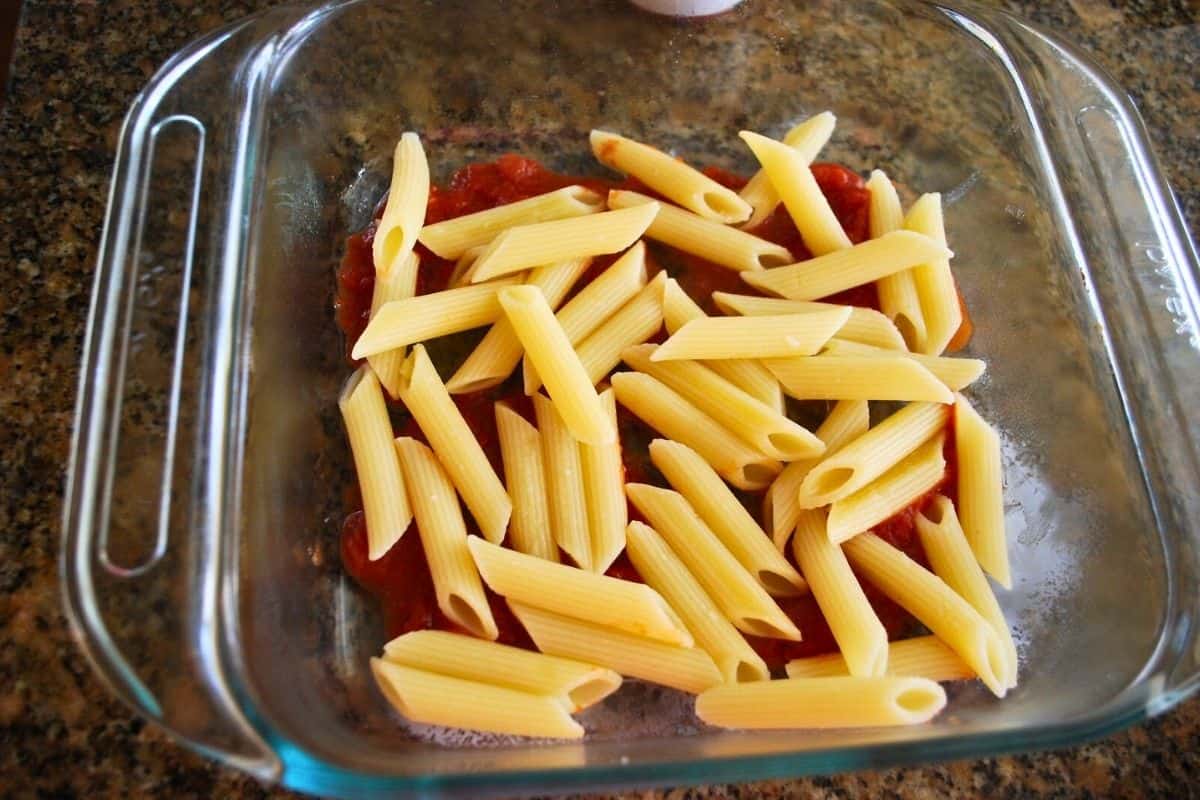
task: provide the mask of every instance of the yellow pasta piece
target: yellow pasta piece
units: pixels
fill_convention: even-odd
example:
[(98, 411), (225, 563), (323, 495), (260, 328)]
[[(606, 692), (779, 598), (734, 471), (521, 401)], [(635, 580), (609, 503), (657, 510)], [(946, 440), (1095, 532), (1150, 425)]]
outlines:
[(379, 689), (401, 715), (414, 722), (495, 733), (536, 737), (577, 739), (583, 736), (584, 730), (569, 714), (556, 698), (415, 669), (373, 657), (371, 668)]
[(703, 650), (672, 645), (568, 617), (521, 603), (509, 601), (509, 606), (540, 650), (546, 653), (596, 664), (614, 670), (622, 675), (641, 679), (694, 694), (721, 683), (724, 679), (709, 655)]
[(569, 186), (530, 198), (426, 226), (421, 229), (419, 238), (422, 244), (443, 259), (455, 259), (472, 248), (485, 246), (503, 231), (516, 226), (594, 214), (605, 209), (604, 197), (581, 186)]
[(416, 345), (402, 367), (399, 389), (400, 398), (416, 420), (484, 535), (489, 541), (497, 543), (503, 540), (512, 509), (511, 501), (472, 431), (449, 395), (422, 345)]
[[(667, 204), (661, 204), (658, 213), (644, 235), (682, 251), (693, 254), (710, 262), (736, 271), (757, 270), (794, 263), (794, 259), (787, 248), (752, 235), (744, 231)], [(633, 191), (611, 190), (608, 196), (608, 206), (613, 209), (628, 208), (653, 202), (653, 198)]]
[(431, 450), (414, 439), (401, 436), (395, 442), (416, 519), (418, 532), (432, 579), (439, 608), (450, 619), (479, 638), (496, 639), (498, 630), (466, 543), (467, 535), (457, 496), (444, 470)]
[(978, 359), (935, 356), (880, 348), (858, 342), (844, 340), (835, 337), (827, 343), (824, 352), (833, 355), (890, 357), (895, 358), (908, 358), (922, 365), (953, 391), (959, 391), (972, 383), (982, 375), (986, 368), (986, 363)]
[(513, 505), (510, 527), (512, 545), (517, 551), (555, 562), (559, 560), (558, 547), (553, 538), (546, 484), (546, 473), (542, 452), (542, 437), (538, 430), (515, 411), (503, 403), (495, 403), (494, 411), (505, 475), (507, 491)]
[(776, 459), (791, 460), (819, 455), (824, 449), (824, 444), (810, 432), (784, 415), (757, 400), (701, 364), (690, 361), (657, 362), (653, 360), (657, 345), (640, 345), (623, 350), (622, 358), (628, 365), (661, 381), (743, 441), (766, 455)]
[(640, 344), (655, 334), (662, 327), (662, 299), (666, 278), (666, 272), (660, 272), (636, 295), (581, 342), (577, 348), (578, 356), (593, 384), (597, 383), (620, 363), (623, 353), (628, 347)]
[(487, 542), (477, 537), (468, 537), (468, 544), (479, 570), (489, 587), (510, 601), (524, 604), (675, 645), (691, 647), (695, 641), (675, 612), (657, 592), (647, 586), (532, 557)]
[(547, 390), (565, 424), (575, 438), (587, 444), (600, 445), (613, 442), (616, 438), (616, 427), (606, 416), (588, 374), (542, 293), (534, 287), (519, 286), (502, 288), (498, 299), (524, 348), (527, 358), (533, 362), (544, 382)]
[(826, 311), (777, 316), (725, 317), (697, 319), (686, 323), (656, 350), (653, 357), (655, 361), (692, 359), (696, 360), (802, 356), (816, 354), (844, 324), (850, 315), (848, 308)]
[(965, 535), (982, 568), (1008, 590), (1011, 586), (1011, 576), (1007, 548), (1003, 501), (1001, 448), (998, 432), (976, 412), (962, 395), (957, 395), (954, 408), (954, 420), (958, 465), (958, 512)]
[(606, 166), (634, 177), (647, 186), (673, 202), (703, 217), (720, 223), (733, 224), (745, 221), (751, 213), (751, 207), (734, 192), (686, 164), (655, 148), (613, 133), (593, 129), (590, 134), (590, 144), (597, 159)]
[(739, 562), (770, 594), (784, 596), (803, 594), (809, 589), (803, 578), (774, 546), (746, 509), (709, 464), (692, 449), (680, 443), (657, 438), (648, 446), (652, 461), (672, 485), (691, 505), (701, 518)]
[[(800, 512), (798, 497), (800, 484), (811, 468), (818, 462), (818, 457), (791, 462), (772, 483), (764, 497), (763, 504), (763, 516), (766, 529), (777, 549), (782, 553), (795, 526)], [(869, 428), (869, 410), (867, 401), (859, 400), (838, 402), (814, 434), (826, 444), (825, 457), (830, 456)]]
[(551, 533), (556, 543), (581, 569), (591, 569), (591, 548), (588, 534), (586, 498), (580, 452), (581, 446), (571, 434), (555, 405), (540, 393), (532, 398), (542, 442)]
[[(785, 409), (784, 395), (778, 382), (766, 368), (754, 360), (724, 359), (703, 362), (706, 366), (731, 383), (775, 410), (783, 413)], [(663, 297), (663, 318), (668, 333), (673, 334), (690, 321), (707, 318), (705, 312), (687, 294), (673, 278), (666, 282)]]
[(377, 274), (385, 274), (412, 250), (424, 220), (429, 192), (430, 178), (427, 160), (417, 133), (405, 132), (395, 147), (392, 177), (387, 201), (373, 240), (373, 260)]
[[(557, 312), (556, 319), (572, 345), (577, 345), (646, 286), (645, 245), (639, 241), (578, 293)], [(524, 362), (524, 386), (526, 395), (533, 395), (541, 386), (541, 379), (529, 359)]]
[(625, 486), (626, 494), (655, 530), (662, 535), (728, 619), (740, 630), (753, 635), (800, 640), (800, 631), (766, 592), (743, 567), (701, 519), (686, 500), (679, 493), (644, 484), (630, 483)]
[(937, 434), (877, 478), (851, 494), (831, 504), (827, 524), (828, 536), (832, 542), (839, 543), (849, 539), (892, 516), (938, 485), (945, 477), (945, 460), (943, 454), (944, 434)]
[(973, 608), (938, 577), (922, 567), (902, 552), (872, 533), (865, 533), (845, 543), (843, 550), (856, 572), (915, 617), (928, 629), (957, 653), (997, 697), (1003, 697), (1007, 689), (1004, 679), (1008, 670), (1008, 657), (999, 638), (990, 624)]
[[(590, 569), (603, 573), (624, 549), (627, 518), (627, 505), (623, 491), (624, 477), (621, 444), (619, 437), (610, 444), (597, 446), (581, 445), (579, 450), (587, 508), (587, 526), (590, 542), (591, 556)], [(615, 427), (617, 422), (614, 391), (610, 388), (599, 394), (602, 404)]]
[(794, 556), (809, 583), (810, 588), (848, 666), (849, 674), (859, 677), (876, 677), (885, 674), (888, 654), (887, 633), (870, 604), (840, 547), (830, 541), (826, 534), (825, 513), (819, 510), (802, 510), (799, 515), (792, 543)]
[[(886, 675), (920, 677), (939, 682), (973, 679), (975, 674), (956, 653), (935, 636), (928, 635), (892, 642), (888, 646)], [(849, 674), (847, 664), (840, 653), (790, 660), (786, 666), (788, 678), (836, 677)]]
[(1010, 689), (1017, 684), (1018, 657), (1009, 627), (997, 600), (964, 535), (951, 500), (938, 494), (915, 519), (917, 531), (933, 572), (972, 606), (991, 624), (1004, 647), (1009, 662), (1006, 684)]
[(384, 304), (372, 318), (355, 344), (351, 355), (358, 359), (443, 336), (491, 324), (497, 320), (502, 314), (496, 295), (503, 287), (517, 283), (519, 279), (511, 277), (483, 285), (463, 287), (397, 300)]
[[(447, 389), (453, 394), (479, 391), (499, 384), (509, 376), (520, 361), (523, 350), (510, 322), (502, 317), (492, 327), (447, 383)], [(592, 260), (587, 258), (568, 261), (532, 270), (526, 283), (540, 288), (552, 308), (557, 308), (571, 288), (588, 268)]]
[[(914, 281), (927, 327), (927, 337), (922, 352), (928, 355), (940, 355), (962, 325), (963, 317), (954, 278), (947, 258), (939, 258), (921, 264), (913, 268)], [(940, 194), (935, 193), (922, 196), (911, 206), (903, 224), (905, 229), (927, 236), (942, 245), (946, 244)]]
[[(384, 305), (389, 302), (414, 296), (419, 265), (419, 258), (415, 252), (410, 252), (401, 258), (385, 273), (377, 274), (372, 297), (371, 312), (372, 316)], [(368, 357), (368, 362), (383, 386), (394, 397), (398, 395), (396, 389), (400, 367), (406, 355), (405, 348), (398, 348)]]
[(739, 488), (750, 491), (764, 487), (780, 472), (780, 464), (750, 447), (660, 381), (641, 373), (622, 372), (612, 375), (611, 382), (618, 402), (650, 426), (667, 437), (685, 444), (695, 450), (723, 477)]
[(950, 415), (950, 407), (942, 404), (911, 403), (845, 446), (835, 454), (828, 455), (812, 468), (801, 484), (797, 499), (801, 508), (815, 508), (827, 505), (850, 495), (886, 472), (939, 432), (944, 430)]
[(883, 277), (934, 259), (952, 257), (950, 251), (930, 238), (902, 229), (862, 243), (791, 265), (753, 272), (740, 273), (742, 280), (758, 289), (789, 299), (802, 300), (816, 300), (856, 286), (877, 281)]
[(392, 443), (393, 434), (383, 394), (377, 378), (368, 365), (358, 369), (346, 383), (339, 398), (339, 407), (347, 432), (362, 495), (368, 539), (368, 556), (371, 561), (381, 558), (406, 531), (412, 516), (397, 455)]
[[(925, 345), (926, 327), (914, 278), (913, 270), (904, 270), (879, 278), (876, 283), (881, 310), (900, 330), (910, 350), (920, 352)], [(874, 170), (866, 184), (870, 196), (869, 211), (869, 230), (871, 239), (875, 239), (902, 227), (903, 215), (899, 197), (891, 181), (881, 170)]]
[(907, 347), (903, 338), (892, 322), (886, 316), (872, 309), (811, 301), (791, 300), (780, 298), (770, 298), (721, 292), (714, 292), (711, 299), (725, 314), (738, 314), (750, 316), (801, 313), (839, 308), (850, 308), (850, 316), (836, 335), (836, 339), (858, 342), (880, 348), (904, 351)]
[[(832, 135), (837, 120), (831, 112), (826, 111), (809, 118), (792, 128), (784, 137), (783, 143), (797, 151), (806, 163), (810, 165)], [(747, 183), (738, 195), (753, 207), (753, 212), (749, 220), (742, 225), (743, 229), (753, 229), (766, 220), (779, 204), (780, 198), (765, 171), (760, 169)]]
[(446, 288), (450, 289), (470, 285), (474, 266), (484, 249), (483, 245), (465, 250), (457, 259), (454, 267), (447, 281)]
[(787, 394), (797, 399), (862, 400), (951, 403), (954, 397), (946, 386), (922, 365), (910, 359), (866, 356), (820, 355), (813, 357), (801, 357), (785, 359), (764, 359), (762, 363), (777, 377)]
[(771, 676), (767, 666), (736, 629), (722, 614), (721, 610), (680, 558), (656, 531), (645, 524), (636, 521), (629, 524), (627, 534), (630, 558), (640, 575), (672, 604), (696, 639), (697, 645), (710, 656), (726, 682), (766, 680)]
[(768, 729), (789, 728), (845, 728), (913, 725), (928, 722), (946, 705), (946, 693), (939, 684), (922, 678), (902, 677), (827, 677), (778, 680), (739, 684), (727, 684), (707, 690), (696, 699), (696, 715), (707, 724), (728, 728)]
[(617, 690), (622, 678), (614, 671), (592, 664), (544, 654), (446, 631), (419, 630), (394, 638), (385, 645), (383, 658), (387, 661), (423, 671), (494, 685), (554, 698), (571, 714), (598, 702)]
[(476, 283), (529, 268), (566, 260), (619, 252), (631, 246), (647, 230), (660, 205), (656, 202), (627, 209), (513, 227), (500, 234), (484, 249), (474, 267), (471, 280)]
[(785, 144), (749, 131), (742, 131), (739, 135), (747, 144), (761, 165), (771, 184), (780, 197), (809, 251), (818, 256), (851, 247), (851, 243), (816, 181), (804, 156)]

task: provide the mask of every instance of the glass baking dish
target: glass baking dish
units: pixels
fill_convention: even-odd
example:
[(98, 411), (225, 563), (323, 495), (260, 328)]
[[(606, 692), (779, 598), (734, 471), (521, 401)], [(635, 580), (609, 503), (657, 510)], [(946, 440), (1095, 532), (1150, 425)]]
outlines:
[[(1110, 732), (1168, 708), (1198, 687), (1200, 374), (1196, 253), (1127, 97), (1074, 49), (1002, 12), (965, 2), (847, 1), (746, 2), (729, 14), (685, 22), (641, 13), (622, 2), (362, 2), (279, 7), (216, 32), (173, 57), (132, 105), (121, 136), (86, 341), (66, 508), (63, 566), (66, 603), (78, 639), (112, 689), (145, 716), (211, 757), (300, 790), (345, 796), (470, 795), (638, 784), (741, 780), (1063, 746)], [(977, 403), (1003, 433), (1015, 589), (1001, 598), (1022, 650), (1022, 684), (1003, 702), (973, 684), (951, 686), (951, 707), (932, 724), (911, 729), (756, 733), (703, 729), (681, 696), (634, 683), (582, 718), (591, 733), (581, 744), (443, 742), (405, 732), (375, 690), (366, 664), (384, 640), (376, 608), (343, 574), (336, 544), (353, 471), (334, 401), (348, 370), (330, 306), (344, 236), (365, 225), (388, 180), (390, 151), (401, 130), (420, 131), (439, 179), (461, 164), (516, 150), (566, 172), (594, 172), (585, 132), (598, 125), (673, 148), (696, 160), (749, 172), (752, 158), (734, 135), (743, 127), (778, 136), (801, 117), (826, 108), (838, 114), (839, 128), (824, 158), (889, 171), (908, 191), (941, 191), (961, 286), (977, 327), (971, 351), (991, 364)]]

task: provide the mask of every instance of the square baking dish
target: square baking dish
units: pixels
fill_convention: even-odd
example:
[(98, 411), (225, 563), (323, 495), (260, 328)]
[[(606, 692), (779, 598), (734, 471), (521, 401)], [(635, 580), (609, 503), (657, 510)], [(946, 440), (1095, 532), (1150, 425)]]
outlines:
[[(585, 787), (755, 779), (1063, 746), (1108, 733), (1170, 707), (1196, 688), (1200, 669), (1198, 531), (1200, 524), (1200, 371), (1196, 253), (1127, 97), (1071, 47), (1002, 12), (965, 2), (752, 0), (721, 16), (687, 22), (644, 14), (621, 2), (361, 2), (280, 7), (218, 31), (174, 56), (133, 104), (121, 136), (86, 341), (64, 526), (63, 587), (78, 640), (116, 694), (186, 743), (222, 761), (299, 790), (345, 796), (508, 794)], [(928, 726), (885, 730), (762, 732), (713, 731), (695, 723), (687, 697), (633, 682), (582, 718), (590, 733), (582, 743), (476, 743), (425, 736), (402, 728), (372, 684), (367, 662), (384, 641), (376, 606), (343, 573), (336, 544), (353, 471), (334, 401), (348, 369), (332, 312), (335, 270), (347, 234), (364, 226), (388, 182), (390, 151), (402, 130), (420, 131), (438, 180), (460, 165), (515, 151), (567, 172), (594, 172), (585, 133), (599, 126), (657, 143), (698, 161), (748, 172), (754, 164), (735, 134), (744, 127), (779, 136), (796, 120), (829, 108), (840, 126), (823, 158), (890, 172), (908, 191), (941, 191), (959, 280), (977, 329), (970, 353), (990, 362), (976, 405), (1003, 433), (1014, 588), (1000, 597), (1022, 650), (1021, 686), (1001, 702), (975, 684), (952, 685), (949, 710)]]

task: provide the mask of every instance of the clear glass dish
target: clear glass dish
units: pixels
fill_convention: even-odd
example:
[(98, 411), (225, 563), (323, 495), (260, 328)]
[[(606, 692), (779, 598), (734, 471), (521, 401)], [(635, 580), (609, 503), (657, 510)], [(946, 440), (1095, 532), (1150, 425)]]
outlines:
[[(643, 14), (620, 2), (362, 2), (276, 8), (210, 35), (171, 59), (132, 106), (121, 138), (86, 343), (66, 511), (63, 566), (66, 602), (78, 639), (115, 693), (188, 744), (221, 760), (298, 790), (345, 796), (467, 794), (760, 778), (1062, 746), (1107, 733), (1169, 707), (1196, 688), (1200, 671), (1200, 458), (1197, 256), (1128, 98), (1075, 50), (1004, 13), (963, 2), (844, 0), (745, 3), (728, 15), (684, 22)], [(734, 135), (742, 127), (778, 135), (803, 115), (830, 108), (841, 122), (828, 156), (861, 170), (881, 166), (912, 190), (943, 192), (958, 276), (978, 329), (972, 350), (991, 364), (977, 404), (1003, 433), (1015, 588), (1001, 598), (1023, 651), (1022, 685), (1002, 702), (975, 685), (953, 686), (951, 708), (931, 725), (911, 729), (765, 733), (700, 729), (680, 696), (632, 684), (583, 718), (591, 733), (582, 744), (433, 742), (404, 730), (375, 691), (366, 664), (384, 636), (373, 603), (352, 585), (340, 567), (336, 540), (352, 471), (334, 401), (347, 369), (331, 310), (335, 268), (346, 234), (364, 225), (387, 180), (390, 151), (401, 130), (420, 130), (440, 178), (461, 164), (516, 150), (564, 171), (593, 171), (585, 132), (598, 125), (673, 147), (697, 160), (748, 171), (752, 160)]]

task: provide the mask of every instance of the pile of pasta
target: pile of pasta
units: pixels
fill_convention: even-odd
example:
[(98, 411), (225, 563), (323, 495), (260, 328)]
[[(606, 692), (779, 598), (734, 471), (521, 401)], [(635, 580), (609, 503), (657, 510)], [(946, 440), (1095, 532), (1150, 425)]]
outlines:
[[(372, 245), (377, 277), (370, 321), (352, 351), (363, 363), (339, 398), (361, 486), (371, 559), (381, 558), (415, 520), (442, 613), (466, 633), (419, 631), (392, 640), (371, 664), (379, 686), (401, 715), (418, 722), (537, 737), (580, 737), (585, 731), (571, 715), (617, 690), (623, 675), (696, 694), (697, 717), (714, 726), (753, 728), (903, 725), (928, 721), (947, 703), (942, 681), (978, 678), (998, 697), (1017, 684), (1017, 652), (987, 575), (1009, 587), (998, 436), (960, 392), (984, 372), (982, 361), (943, 354), (962, 321), (937, 194), (923, 195), (904, 214), (896, 189), (880, 170), (869, 179), (871, 239), (852, 245), (814, 179), (809, 165), (834, 130), (828, 112), (800, 123), (783, 141), (741, 133), (762, 168), (739, 194), (656, 148), (608, 132), (592, 131), (591, 146), (600, 162), (639, 180), (664, 200), (627, 190), (601, 195), (577, 185), (423, 227), (431, 179), (419, 137), (406, 132), (397, 147), (390, 194)], [(711, 317), (663, 271), (648, 279), (644, 239), (658, 241), (737, 272), (758, 294), (715, 293), (711, 300), (726, 316)], [(838, 653), (788, 662), (786, 678), (775, 678), (743, 635), (799, 640), (803, 634), (774, 598), (811, 592), (837, 641)], [(537, 424), (502, 402), (494, 408), (504, 474), (498, 475), (451, 397), (504, 382), (520, 365)], [(915, 517), (929, 569), (872, 532), (872, 528), (942, 485), (947, 435), (957, 450), (957, 504), (938, 494)], [(648, 452), (669, 486), (625, 482), (616, 419), (617, 403), (658, 433)], [(421, 342), (488, 325), (487, 334), (449, 380), (443, 381)], [(890, 643), (860, 584), (860, 576), (918, 619), (930, 635)], [(814, 257), (795, 263), (786, 249), (747, 232), (782, 203)], [(450, 288), (416, 297), (417, 242), (456, 265)], [(540, 652), (501, 645), (483, 585), (505, 600)], [(786, 414), (785, 398), (834, 401), (824, 423), (811, 432)], [(393, 436), (384, 391), (403, 402), (429, 443)], [(869, 282), (877, 285), (882, 311), (816, 301)], [(620, 253), (610, 267), (564, 302), (595, 256)], [(765, 490), (761, 525), (730, 489)], [(626, 551), (644, 584), (603, 574)], [(898, 409), (872, 428), (868, 412), (870, 400)], [(483, 535), (468, 535), (459, 498)], [(627, 499), (645, 521), (629, 521)]]

